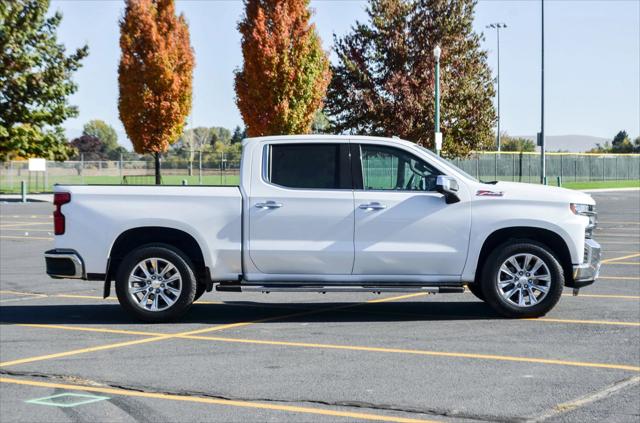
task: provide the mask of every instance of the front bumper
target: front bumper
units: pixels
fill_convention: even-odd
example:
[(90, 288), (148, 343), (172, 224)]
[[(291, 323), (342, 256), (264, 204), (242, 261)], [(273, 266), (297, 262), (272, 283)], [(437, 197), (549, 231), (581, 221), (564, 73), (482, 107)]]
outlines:
[(583, 264), (575, 265), (573, 267), (573, 283), (572, 287), (578, 288), (592, 284), (597, 278), (599, 274), (601, 263), (601, 245), (592, 239), (585, 239), (584, 256)]
[(74, 250), (62, 249), (52, 249), (54, 250), (49, 250), (44, 253), (46, 264), (46, 272), (50, 277), (55, 278), (84, 279), (85, 275), (84, 264), (80, 256)]

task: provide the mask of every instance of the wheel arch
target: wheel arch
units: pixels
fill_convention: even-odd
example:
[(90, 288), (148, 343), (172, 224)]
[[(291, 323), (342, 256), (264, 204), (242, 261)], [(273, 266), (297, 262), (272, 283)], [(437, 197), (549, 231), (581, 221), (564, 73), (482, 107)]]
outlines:
[(565, 240), (558, 234), (548, 229), (536, 227), (519, 226), (515, 227), (502, 228), (494, 231), (485, 240), (480, 251), (476, 265), (474, 282), (477, 282), (482, 274), (486, 260), (493, 249), (510, 240), (528, 240), (537, 242), (549, 248), (553, 254), (558, 260), (563, 270), (565, 277), (565, 285), (573, 280), (573, 270), (571, 256), (569, 248)]
[(194, 267), (195, 275), (198, 281), (210, 281), (210, 271), (205, 261), (202, 248), (194, 237), (188, 233), (182, 230), (173, 228), (157, 226), (145, 226), (141, 227), (131, 228), (121, 233), (114, 242), (109, 253), (104, 285), (104, 298), (108, 297), (110, 293), (111, 281), (114, 280), (121, 262), (128, 253), (139, 247), (150, 244), (164, 244), (174, 247), (179, 250), (190, 260)]

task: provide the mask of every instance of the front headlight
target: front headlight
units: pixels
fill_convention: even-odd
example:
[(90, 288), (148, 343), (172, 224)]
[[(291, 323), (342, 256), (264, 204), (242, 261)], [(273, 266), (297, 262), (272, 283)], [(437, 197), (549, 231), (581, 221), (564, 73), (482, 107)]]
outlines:
[(597, 225), (597, 214), (595, 210), (595, 206), (591, 205), (583, 204), (571, 203), (570, 208), (573, 213), (577, 215), (587, 216), (589, 219), (589, 223), (585, 230), (585, 234), (586, 238), (592, 238), (593, 231)]

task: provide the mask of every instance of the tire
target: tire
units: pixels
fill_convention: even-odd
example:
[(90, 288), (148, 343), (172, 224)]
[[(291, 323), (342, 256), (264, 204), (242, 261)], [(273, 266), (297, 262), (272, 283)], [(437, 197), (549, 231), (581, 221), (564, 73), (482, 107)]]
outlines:
[(467, 289), (479, 299), (483, 301), (487, 301), (485, 299), (484, 293), (483, 293), (481, 284), (477, 282), (473, 282), (475, 283), (471, 283), (467, 284)]
[(562, 267), (549, 248), (536, 242), (528, 240), (511, 240), (495, 249), (488, 257), (483, 268), (481, 283), (482, 292), (488, 304), (500, 314), (508, 318), (527, 318), (544, 316), (548, 312), (556, 305), (561, 296), (564, 284), (564, 276)]
[(195, 295), (193, 301), (196, 302), (199, 298), (203, 297), (202, 296), (206, 291), (206, 285), (203, 283), (197, 283)]
[(141, 247), (128, 254), (124, 259), (119, 267), (116, 279), (116, 293), (121, 306), (130, 314), (136, 318), (148, 322), (166, 322), (174, 320), (186, 313), (194, 301), (197, 284), (192, 265), (188, 258), (180, 251), (168, 245), (160, 244), (154, 244)]

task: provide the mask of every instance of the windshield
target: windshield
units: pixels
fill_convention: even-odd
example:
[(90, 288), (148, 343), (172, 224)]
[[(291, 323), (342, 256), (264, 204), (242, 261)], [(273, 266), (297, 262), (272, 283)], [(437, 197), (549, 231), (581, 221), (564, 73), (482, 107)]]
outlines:
[(455, 170), (472, 181), (479, 182), (477, 179), (458, 167), (450, 161), (442, 158), (434, 153), (430, 150), (420, 145), (416, 144), (416, 146), (429, 155), (433, 159), (439, 162), (443, 163), (447, 165), (455, 168)]

